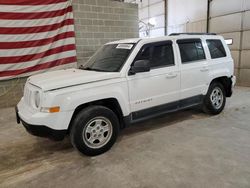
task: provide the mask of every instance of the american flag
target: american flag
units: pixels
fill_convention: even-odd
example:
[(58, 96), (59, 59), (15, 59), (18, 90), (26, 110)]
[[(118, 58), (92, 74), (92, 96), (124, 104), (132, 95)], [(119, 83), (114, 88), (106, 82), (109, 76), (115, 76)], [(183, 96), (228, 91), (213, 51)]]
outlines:
[(26, 76), (37, 73), (46, 71), (72, 67), (76, 67), (76, 50), (75, 43), (74, 22), (72, 8), (72, 4), (70, 0), (0, 0), (0, 80), (8, 79), (17, 77)]

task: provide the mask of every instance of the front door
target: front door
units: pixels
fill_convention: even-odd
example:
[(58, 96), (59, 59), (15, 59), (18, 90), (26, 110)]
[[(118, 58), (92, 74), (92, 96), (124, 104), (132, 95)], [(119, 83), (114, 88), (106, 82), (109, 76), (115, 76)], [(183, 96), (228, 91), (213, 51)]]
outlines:
[(134, 60), (149, 60), (151, 69), (149, 72), (137, 73), (134, 75), (128, 75), (128, 81), (130, 101), (130, 107), (132, 112), (132, 119), (139, 119), (156, 114), (162, 111), (172, 110), (177, 108), (179, 98), (180, 84), (180, 72), (178, 66), (175, 62), (174, 52), (172, 45), (172, 41), (166, 41), (164, 42), (156, 43), (152, 43), (144, 45)]

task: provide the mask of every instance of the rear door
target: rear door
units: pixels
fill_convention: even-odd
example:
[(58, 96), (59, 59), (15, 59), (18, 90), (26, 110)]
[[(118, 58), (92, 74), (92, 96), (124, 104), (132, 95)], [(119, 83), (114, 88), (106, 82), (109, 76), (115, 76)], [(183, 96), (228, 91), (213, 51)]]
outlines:
[(192, 38), (194, 39), (181, 39), (177, 40), (177, 44), (179, 48), (179, 54), (181, 62), (180, 68), (181, 72), (181, 88), (180, 97), (182, 101), (188, 101), (192, 103), (197, 103), (201, 99), (201, 95), (205, 95), (208, 85), (209, 68), (208, 63), (206, 59), (206, 55), (203, 47), (203, 43), (201, 39), (197, 38)]

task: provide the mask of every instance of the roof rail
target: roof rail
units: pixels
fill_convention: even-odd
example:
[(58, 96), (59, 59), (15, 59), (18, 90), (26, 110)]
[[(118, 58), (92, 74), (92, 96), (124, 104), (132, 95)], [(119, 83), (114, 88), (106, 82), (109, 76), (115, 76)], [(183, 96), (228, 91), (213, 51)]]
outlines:
[(172, 36), (185, 35), (218, 35), (215, 33), (172, 33), (168, 36)]

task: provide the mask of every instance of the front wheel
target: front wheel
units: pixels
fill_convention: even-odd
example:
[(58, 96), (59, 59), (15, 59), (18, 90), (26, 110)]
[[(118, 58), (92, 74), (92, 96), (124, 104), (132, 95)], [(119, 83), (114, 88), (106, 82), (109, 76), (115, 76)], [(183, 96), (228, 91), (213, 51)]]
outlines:
[(115, 142), (118, 135), (119, 129), (119, 122), (117, 117), (113, 111), (105, 107), (101, 106), (91, 106), (84, 109), (78, 113), (73, 121), (72, 127), (70, 133), (71, 143), (77, 150), (86, 155), (93, 156), (101, 154), (105, 152), (110, 149)]
[(218, 82), (212, 82), (204, 99), (203, 108), (203, 110), (207, 113), (215, 115), (218, 114), (224, 109), (226, 101), (225, 90), (222, 84)]

